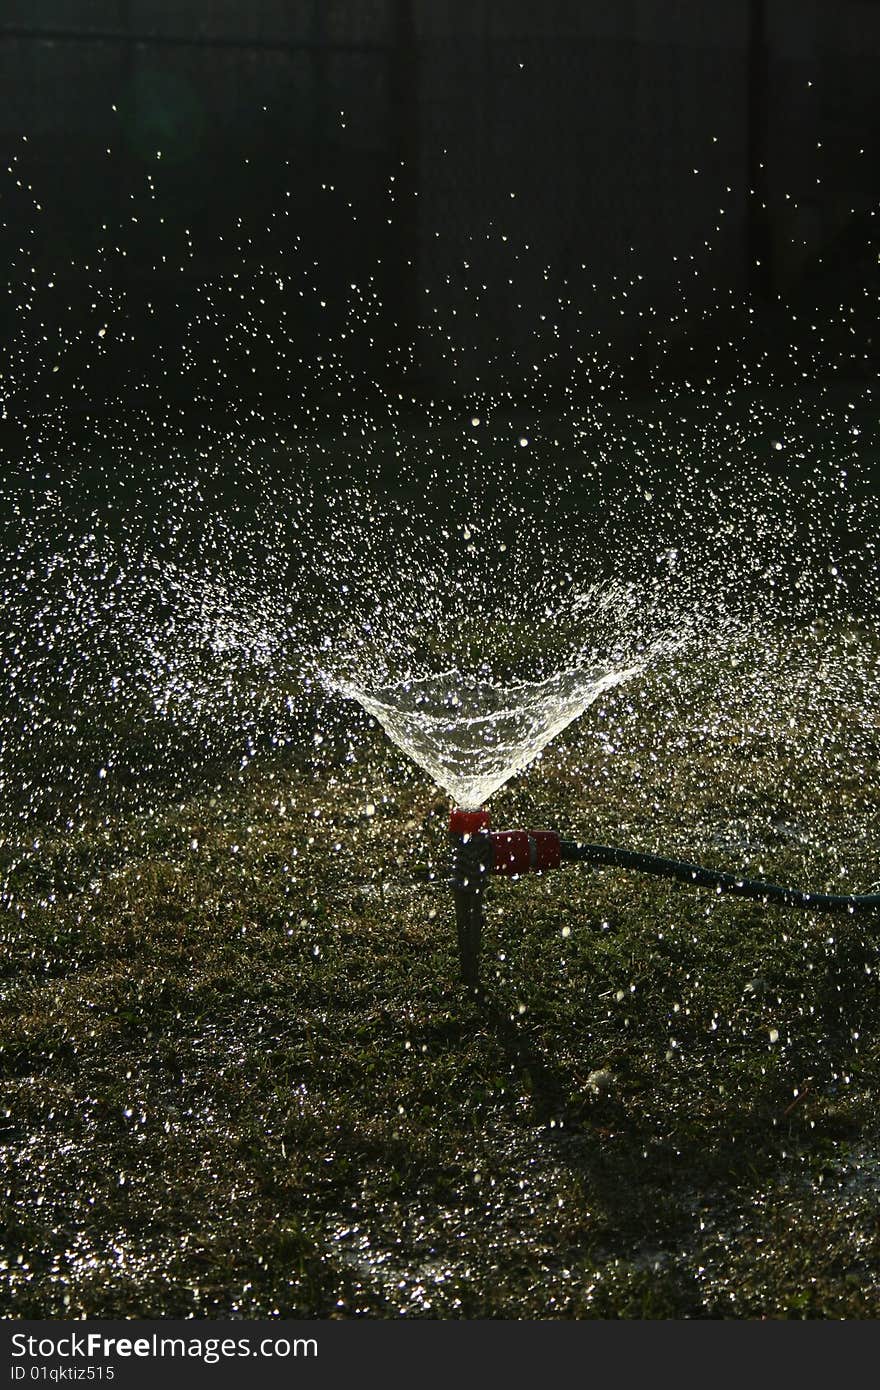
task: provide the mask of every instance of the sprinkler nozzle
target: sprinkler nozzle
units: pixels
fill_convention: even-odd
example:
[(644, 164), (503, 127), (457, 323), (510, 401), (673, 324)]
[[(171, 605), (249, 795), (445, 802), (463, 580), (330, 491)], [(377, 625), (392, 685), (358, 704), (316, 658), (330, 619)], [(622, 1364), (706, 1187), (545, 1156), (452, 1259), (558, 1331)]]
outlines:
[(449, 834), (455, 836), (472, 835), (481, 831), (488, 831), (490, 826), (490, 813), (484, 810), (469, 811), (456, 808), (451, 811), (449, 826)]

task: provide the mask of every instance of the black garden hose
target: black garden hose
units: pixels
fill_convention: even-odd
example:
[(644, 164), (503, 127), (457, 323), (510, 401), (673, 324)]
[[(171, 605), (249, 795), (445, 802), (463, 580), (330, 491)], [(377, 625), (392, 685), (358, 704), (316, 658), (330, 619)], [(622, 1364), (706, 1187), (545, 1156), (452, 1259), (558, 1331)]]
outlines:
[(856, 895), (839, 895), (810, 892), (756, 880), (747, 879), (742, 876), (652, 854), (608, 846), (560, 840), (560, 856), (563, 861), (575, 861), (634, 870), (671, 878), (696, 886), (711, 887), (723, 893), (778, 903), (785, 906), (832, 912), (862, 913), (880, 911), (880, 894)]

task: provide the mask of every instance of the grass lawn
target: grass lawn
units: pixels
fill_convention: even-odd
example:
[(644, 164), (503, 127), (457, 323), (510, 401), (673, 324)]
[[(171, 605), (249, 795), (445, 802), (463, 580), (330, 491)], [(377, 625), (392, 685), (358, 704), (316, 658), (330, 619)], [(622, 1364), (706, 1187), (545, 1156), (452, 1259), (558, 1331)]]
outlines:
[[(618, 871), (570, 866), (545, 878), (494, 885), (488, 909), (481, 999), (456, 984), (453, 909), (447, 891), (413, 881), (414, 869), (444, 861), (447, 808), (434, 788), (361, 719), (355, 761), (260, 755), (241, 775), (149, 813), (101, 817), (68, 832), (29, 830), (3, 840), (0, 1150), (3, 1308), (14, 1317), (238, 1316), (504, 1318), (880, 1317), (880, 1070), (878, 921), (781, 910)], [(832, 735), (788, 717), (762, 724), (720, 678), (679, 697), (672, 676), (614, 690), (494, 800), (494, 824), (552, 824), (569, 835), (687, 856), (806, 887), (867, 892), (880, 878), (880, 728), (843, 703)]]

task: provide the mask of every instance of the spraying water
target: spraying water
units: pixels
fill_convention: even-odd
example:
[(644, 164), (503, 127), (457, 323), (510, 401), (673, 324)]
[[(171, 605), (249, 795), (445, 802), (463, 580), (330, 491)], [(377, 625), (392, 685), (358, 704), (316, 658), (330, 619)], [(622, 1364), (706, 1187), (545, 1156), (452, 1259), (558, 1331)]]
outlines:
[[(875, 384), (863, 373), (844, 305), (811, 315), (811, 331), (777, 343), (778, 381), (744, 307), (741, 327), (721, 316), (741, 358), (733, 380), (723, 361), (693, 353), (676, 373), (658, 321), (651, 320), (650, 393), (627, 391), (615, 346), (582, 306), (603, 296), (591, 266), (561, 287), (519, 247), (514, 226), (482, 269), (514, 304), (516, 276), (537, 284), (534, 318), (506, 356), (500, 343), (490, 377), (456, 378), (457, 399), (419, 391), (400, 353), (355, 376), (352, 364), (377, 357), (376, 323), (390, 313), (374, 283), (344, 283), (333, 322), (304, 348), (297, 315), (334, 271), (304, 258), (288, 198), (221, 231), (235, 268), (190, 293), (172, 278), (195, 252), (163, 202), (160, 169), (152, 170), (131, 211), (141, 218), (143, 278), (121, 275), (130, 232), (107, 225), (67, 273), (80, 295), (63, 296), (34, 236), (8, 267), (14, 329), (0, 371), (4, 424), (0, 812), (12, 824), (102, 816), (124, 801), (143, 811), (206, 782), (217, 787), (261, 755), (346, 761), (360, 734), (348, 695), (436, 782), (466, 806), (487, 798), (604, 696), (624, 724), (631, 716), (621, 688), (645, 691), (661, 669), (675, 693), (675, 737), (687, 727), (692, 694), (722, 659), (736, 659), (716, 711), (716, 731), (747, 712), (754, 728), (793, 718), (798, 736), (831, 747), (846, 699), (859, 691), (859, 728), (870, 728), (876, 600)], [(465, 362), (467, 277), (452, 293), (441, 267), (417, 327), (425, 352)], [(39, 226), (42, 204), (23, 147), (9, 165), (16, 218)], [(644, 294), (635, 258), (631, 275), (607, 287), (615, 321), (641, 332)], [(819, 667), (799, 661), (797, 642), (820, 621), (830, 637)], [(235, 391), (261, 346), (259, 383), (244, 400)], [(155, 272), (170, 284), (159, 311), (143, 289)], [(855, 621), (862, 636), (854, 648), (839, 640)]]
[(638, 674), (642, 668), (635, 666), (625, 670), (567, 670), (538, 684), (500, 688), (476, 677), (449, 670), (438, 677), (365, 691), (344, 682), (338, 687), (341, 694), (355, 699), (382, 724), (391, 739), (449, 793), (455, 804), (465, 809), (477, 809), (518, 772), (527, 767), (553, 738), (583, 713), (601, 693)]

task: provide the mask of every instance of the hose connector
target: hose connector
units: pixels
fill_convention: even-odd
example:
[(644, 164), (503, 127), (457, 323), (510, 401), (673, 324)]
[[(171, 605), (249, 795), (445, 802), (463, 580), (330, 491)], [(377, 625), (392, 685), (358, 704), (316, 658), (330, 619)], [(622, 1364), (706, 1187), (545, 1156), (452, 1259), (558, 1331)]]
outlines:
[[(459, 886), (468, 886), (461, 880), (468, 876), (468, 869), (475, 870), (479, 876), (491, 873), (509, 877), (516, 877), (535, 872), (544, 872), (561, 866), (561, 842), (558, 832), (547, 830), (515, 830), (491, 831), (489, 811), (464, 811), (457, 808), (451, 812), (449, 827), (450, 838), (454, 848), (454, 876)], [(470, 882), (473, 887), (473, 871)]]
[(492, 859), (490, 873), (514, 877), (533, 872), (544, 872), (561, 866), (561, 848), (560, 837), (557, 832), (545, 830), (490, 832), (489, 838), (492, 843)]

